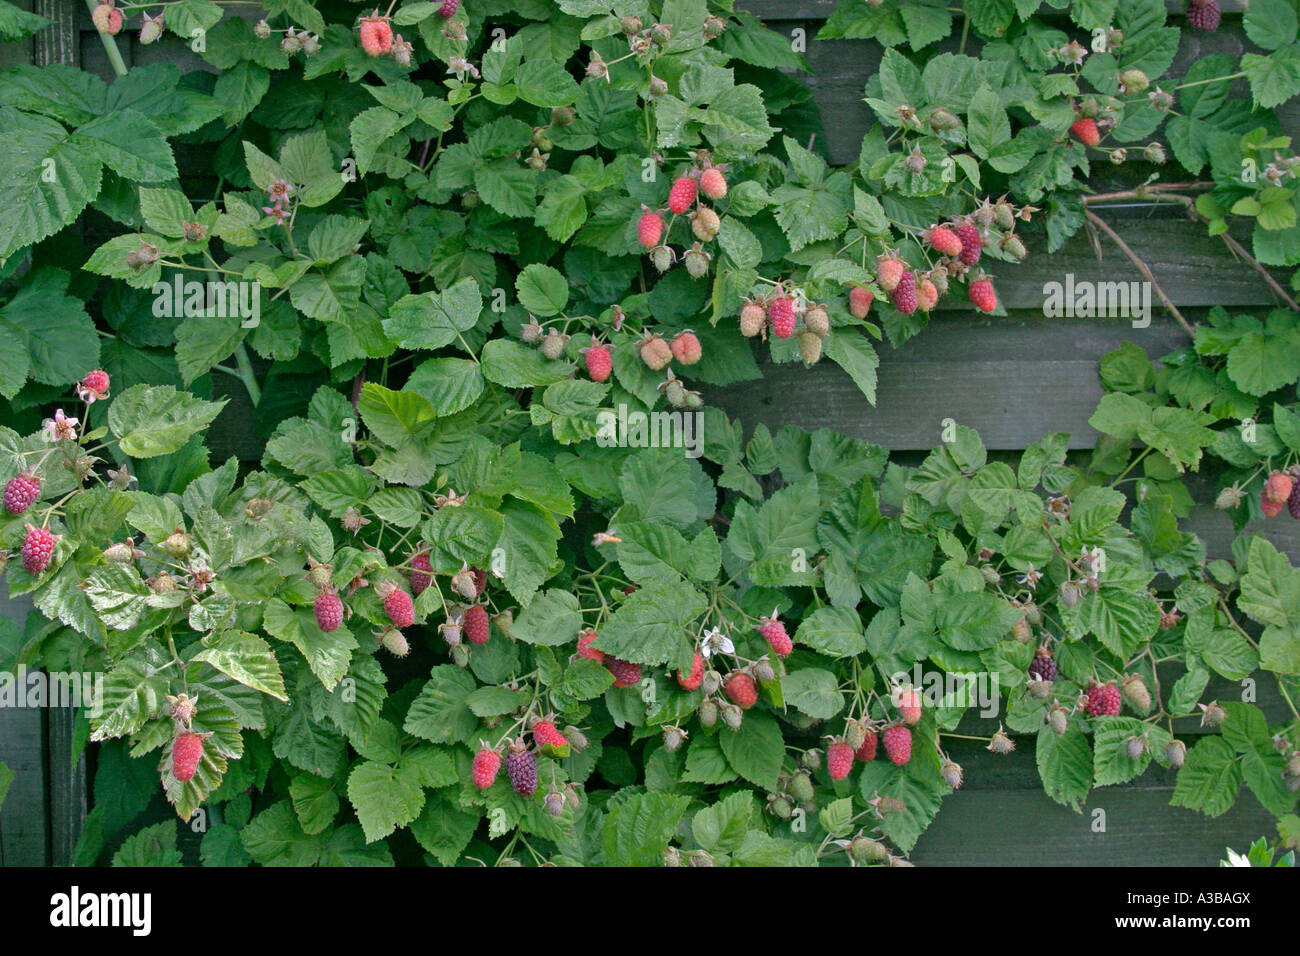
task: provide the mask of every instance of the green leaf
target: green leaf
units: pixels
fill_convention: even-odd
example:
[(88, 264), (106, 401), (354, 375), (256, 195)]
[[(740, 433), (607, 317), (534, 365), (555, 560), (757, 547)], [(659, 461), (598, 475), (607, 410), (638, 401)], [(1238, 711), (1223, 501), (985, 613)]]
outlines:
[(459, 859), (472, 838), (481, 820), (478, 814), (466, 812), (449, 802), (431, 795), (419, 817), (409, 825), (412, 834), (424, 849), (431, 854), (444, 866), (451, 866)]
[(517, 616), (511, 628), (511, 637), (526, 643), (547, 646), (558, 646), (573, 640), (582, 626), (579, 601), (571, 592), (555, 589), (539, 593), (523, 612)]
[(1254, 44), (1267, 50), (1276, 50), (1295, 42), (1300, 25), (1294, 5), (1288, 0), (1252, 0), (1243, 17), (1243, 25), (1247, 35)]
[(177, 848), (176, 820), (172, 819), (147, 827), (125, 840), (112, 858), (111, 865), (115, 867), (184, 867), (183, 857)]
[(120, 447), (125, 454), (135, 458), (148, 458), (173, 452), (181, 448), (189, 438), (210, 424), (225, 405), (225, 401), (209, 402), (178, 391), (173, 386), (151, 386), (140, 384), (129, 387), (113, 399), (108, 415), (109, 427), (118, 438)]
[(1035, 751), (1037, 766), (1046, 794), (1057, 802), (1080, 812), (1092, 784), (1093, 757), (1087, 737), (1077, 727), (1069, 726), (1065, 735), (1059, 737), (1050, 727), (1044, 726), (1039, 730)]
[(516, 280), (516, 289), (521, 305), (537, 316), (544, 318), (560, 314), (568, 303), (569, 290), (568, 285), (562, 274), (553, 268), (539, 264), (533, 264), (524, 268)]
[(706, 610), (707, 604), (703, 596), (692, 584), (680, 582), (649, 584), (639, 589), (621, 603), (600, 630), (593, 647), (629, 662), (650, 665), (666, 664), (674, 668), (690, 668), (693, 656), (693, 645), (687, 634), (687, 625)]
[(805, 668), (787, 673), (781, 680), (781, 687), (785, 702), (811, 717), (821, 720), (830, 719), (843, 708), (845, 702), (839, 688), (839, 681), (832, 672), (818, 668)]
[(766, 712), (751, 710), (745, 714), (740, 728), (735, 731), (724, 731), (719, 736), (720, 743), (729, 765), (741, 776), (752, 783), (769, 791), (777, 789), (777, 781), (784, 755), (784, 740), (777, 722)]
[(679, 822), (690, 804), (689, 798), (662, 793), (642, 793), (627, 795), (610, 808), (601, 825), (600, 837), (604, 866), (661, 866), (664, 850), (673, 838)]
[(803, 618), (794, 636), (795, 641), (831, 657), (854, 657), (866, 650), (866, 641), (857, 611), (851, 608), (833, 607), (822, 607)]
[(319, 841), (305, 833), (299, 824), (290, 801), (284, 800), (260, 812), (240, 833), (244, 848), (254, 861), (264, 866), (309, 866), (317, 864), (320, 854)]
[(503, 505), (504, 527), (497, 547), (502, 549), (505, 566), (505, 584), (510, 593), (523, 605), (531, 600), (537, 589), (554, 571), (558, 559), (557, 544), (561, 536), (559, 527), (550, 513), (530, 503), (510, 499)]
[(697, 812), (691, 822), (692, 833), (701, 848), (713, 854), (730, 853), (740, 847), (749, 831), (757, 827), (758, 807), (753, 795), (742, 789)]
[(331, 781), (311, 774), (297, 774), (290, 783), (290, 793), (295, 814), (304, 833), (311, 835), (319, 834), (328, 829), (337, 815), (340, 804), (339, 797)]
[(877, 377), (879, 358), (874, 348), (866, 338), (848, 329), (844, 329), (829, 336), (824, 342), (824, 354), (847, 372), (871, 405), (875, 405)]
[(82, 378), (87, 370), (98, 366), (100, 355), (99, 337), (81, 299), (68, 295), (70, 275), (60, 269), (42, 268), (30, 273), (16, 293), (0, 310), (0, 337), (11, 346), (0, 357), (0, 393), (12, 398), (28, 377), (43, 384), (63, 387)]
[(52, 235), (77, 218), (88, 204), (99, 194), (103, 167), (93, 151), (70, 142), (63, 126), (51, 119), (20, 112), (7, 105), (0, 105), (0, 123), (6, 131), (6, 161), (0, 169), (0, 260), (6, 259), (19, 249)]
[(1202, 738), (1188, 751), (1185, 764), (1179, 771), (1170, 804), (1200, 811), (1211, 817), (1220, 816), (1233, 805), (1242, 783), (1242, 772), (1231, 747), (1222, 737), (1208, 736)]
[(472, 506), (442, 508), (434, 512), (425, 523), (422, 530), (424, 539), (430, 550), (430, 562), (435, 570), (443, 572), (456, 572), (465, 564), (482, 565), (503, 533), (505, 521), (500, 513)]
[(192, 657), (191, 661), (204, 661), (242, 684), (283, 701), (288, 701), (278, 661), (270, 647), (262, 638), (240, 631), (227, 631)]
[(466, 701), (478, 686), (473, 676), (453, 665), (434, 666), (431, 676), (409, 708), (403, 727), (403, 731), (436, 743), (456, 743), (466, 741), (479, 729), (479, 720), (470, 709)]
[(366, 842), (371, 843), (387, 836), (399, 827), (414, 821), (424, 806), (424, 792), (409, 776), (393, 766), (372, 761), (363, 761), (354, 768), (348, 779), (348, 796), (365, 833)]

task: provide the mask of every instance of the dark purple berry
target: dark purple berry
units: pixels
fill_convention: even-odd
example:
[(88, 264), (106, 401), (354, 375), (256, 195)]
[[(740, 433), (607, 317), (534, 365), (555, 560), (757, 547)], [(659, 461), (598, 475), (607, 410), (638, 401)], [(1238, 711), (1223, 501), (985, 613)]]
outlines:
[(515, 749), (511, 747), (506, 756), (505, 763), (508, 776), (512, 787), (517, 794), (527, 797), (532, 796), (536, 791), (538, 783), (538, 776), (535, 754), (525, 749)]

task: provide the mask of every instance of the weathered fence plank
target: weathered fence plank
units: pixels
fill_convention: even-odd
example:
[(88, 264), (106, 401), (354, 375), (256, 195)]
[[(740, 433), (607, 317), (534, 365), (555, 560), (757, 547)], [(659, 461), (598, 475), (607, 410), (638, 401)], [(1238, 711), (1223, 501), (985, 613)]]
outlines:
[[(43, 865), (49, 862), (48, 841), (48, 809), (46, 787), (47, 756), (45, 745), (43, 713), (40, 709), (23, 707), (0, 707), (0, 760), (15, 774), (4, 802), (0, 807), (0, 866)], [(27, 598), (11, 599), (6, 594), (0, 595), (0, 615), (22, 624), (31, 605)], [(0, 668), (8, 666), (1, 659)]]
[[(1150, 328), (1136, 331), (1129, 323), (1013, 317), (987, 319), (946, 314), (932, 319), (931, 325), (901, 347), (882, 346), (876, 406), (872, 408), (852, 380), (834, 364), (824, 361), (810, 370), (799, 363), (763, 366), (763, 378), (707, 393), (706, 398), (752, 428), (762, 421), (774, 430), (789, 423), (806, 428), (828, 427), (877, 442), (893, 451), (927, 450), (937, 444), (944, 419), (950, 419), (978, 430), (988, 449), (1021, 450), (1049, 432), (1070, 432), (1073, 448), (1093, 448), (1098, 434), (1086, 423), (1103, 393), (1097, 370), (1099, 357), (1131, 340), (1157, 356), (1187, 343), (1187, 337), (1172, 320), (1154, 316)], [(789, 402), (788, 397), (796, 392), (817, 394), (817, 402)]]
[(1215, 818), (1168, 804), (1173, 791), (1173, 775), (1153, 765), (1135, 784), (1094, 789), (1080, 814), (1046, 797), (1034, 767), (1034, 748), (1027, 743), (1008, 756), (996, 756), (976, 749), (952, 748), (951, 755), (963, 766), (965, 780), (962, 789), (945, 798), (934, 822), (921, 836), (909, 859), (920, 866), (1215, 866), (1227, 846), (1242, 852), (1254, 839), (1275, 834), (1275, 819), (1246, 791), (1224, 815)]
[[(736, 6), (754, 13), (762, 18), (775, 20), (804, 19), (825, 20), (833, 13), (840, 0), (800, 0), (793, 4), (778, 0), (737, 0)], [(1219, 0), (1221, 11), (1229, 15), (1241, 12), (1249, 8), (1249, 0)], [(1185, 0), (1164, 0), (1170, 13), (1180, 16), (1185, 8)], [(1042, 16), (1049, 16), (1052, 11), (1048, 8), (1040, 11)]]

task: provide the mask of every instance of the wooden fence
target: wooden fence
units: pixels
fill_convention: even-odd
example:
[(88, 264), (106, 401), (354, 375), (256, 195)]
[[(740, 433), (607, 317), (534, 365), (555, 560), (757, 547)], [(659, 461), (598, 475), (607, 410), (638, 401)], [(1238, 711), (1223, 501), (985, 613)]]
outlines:
[[(1086, 423), (1102, 393), (1096, 367), (1100, 357), (1127, 339), (1155, 358), (1187, 343), (1181, 327), (1158, 311), (1142, 330), (1116, 320), (1045, 319), (1043, 284), (1073, 273), (1077, 281), (1139, 281), (1142, 277), (1116, 247), (1079, 235), (1054, 255), (1031, 244), (1028, 262), (996, 269), (1001, 298), (1011, 313), (1005, 318), (974, 317), (968, 309), (951, 307), (937, 314), (926, 330), (900, 348), (882, 346), (877, 405), (869, 406), (846, 375), (828, 362), (813, 368), (768, 366), (762, 379), (705, 396), (751, 427), (759, 422), (833, 428), (876, 441), (904, 456), (933, 448), (946, 417), (975, 428), (991, 450), (1022, 450), (1048, 432), (1070, 432), (1074, 448), (1090, 448), (1097, 437)], [(910, 856), (917, 864), (1213, 865), (1228, 844), (1238, 848), (1272, 829), (1272, 817), (1245, 790), (1232, 810), (1215, 820), (1168, 805), (1174, 777), (1155, 766), (1132, 784), (1094, 791), (1083, 815), (1059, 806), (1043, 795), (1029, 738), (1010, 757), (994, 757), (973, 745), (952, 750), (966, 771), (966, 785), (949, 798)], [(71, 765), (72, 722), (57, 712), (0, 711), (0, 758), (18, 773), (0, 817), (0, 864), (68, 862), (86, 806), (85, 773)], [(1277, 305), (1264, 283), (1201, 225), (1184, 218), (1103, 212), (1142, 257), (1176, 306), (1194, 323), (1212, 305), (1257, 313)], [(853, 163), (872, 116), (862, 99), (864, 83), (879, 62), (883, 51), (874, 41), (813, 41), (835, 0), (741, 0), (737, 3), (788, 35), (803, 29), (814, 74), (807, 79), (823, 117), (835, 117), (822, 134), (822, 148), (835, 164)], [(31, 58), (36, 63), (75, 62), (110, 79), (106, 57), (82, 3), (30, 0), (24, 4), (57, 22), (28, 46), (0, 43), (0, 67)], [(1174, 73), (1211, 53), (1239, 53), (1248, 47), (1237, 16), (1245, 0), (1221, 0), (1225, 26), (1212, 35), (1185, 35)], [(1233, 535), (1228, 518), (1203, 503), (1185, 525), (1204, 538), (1213, 556), (1225, 556)], [(175, 42), (142, 47), (122, 42), (127, 65), (166, 59), (198, 67), (195, 56)], [(1273, 522), (1256, 529), (1300, 562), (1300, 528), (1297, 523)], [(233, 406), (209, 437), (237, 445), (239, 406), (251, 413), (243, 393), (232, 392)], [(1260, 702), (1271, 722), (1285, 714), (1266, 677), (1260, 681)], [(1223, 699), (1240, 698), (1241, 686), (1220, 679), (1206, 693)], [(1300, 130), (1300, 112), (1290, 103), (1282, 113), (1288, 130)], [(800, 393), (818, 395), (815, 403), (786, 403), (796, 382)], [(1203, 731), (1190, 720), (1176, 730), (1189, 740)], [(970, 732), (988, 734), (992, 727), (970, 719)]]

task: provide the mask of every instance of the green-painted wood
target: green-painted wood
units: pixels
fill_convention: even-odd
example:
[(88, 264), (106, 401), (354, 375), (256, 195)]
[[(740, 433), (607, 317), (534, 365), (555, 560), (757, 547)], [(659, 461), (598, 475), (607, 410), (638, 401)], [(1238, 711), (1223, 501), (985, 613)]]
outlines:
[[(47, 760), (42, 709), (22, 707), (0, 708), (0, 760), (15, 774), (0, 810), (0, 866), (22, 866), (43, 865), (49, 862), (48, 835), (49, 822), (46, 783)], [(5, 593), (0, 595), (0, 615), (22, 623), (25, 619), (31, 604), (26, 598), (12, 599)], [(9, 666), (0, 660), (0, 668)]]
[[(1054, 802), (1044, 794), (1035, 768), (1032, 742), (1025, 742), (1012, 755), (998, 756), (968, 746), (954, 746), (949, 753), (964, 767), (964, 787), (944, 799), (936, 819), (920, 838), (909, 859), (919, 866), (1217, 866), (1227, 846), (1239, 851), (1261, 836), (1275, 836), (1275, 819), (1245, 789), (1231, 809), (1216, 819), (1168, 803), (1173, 791), (1173, 774), (1154, 766), (1134, 783), (1093, 790), (1081, 814)], [(1104, 822), (1104, 830), (1093, 829)]]

